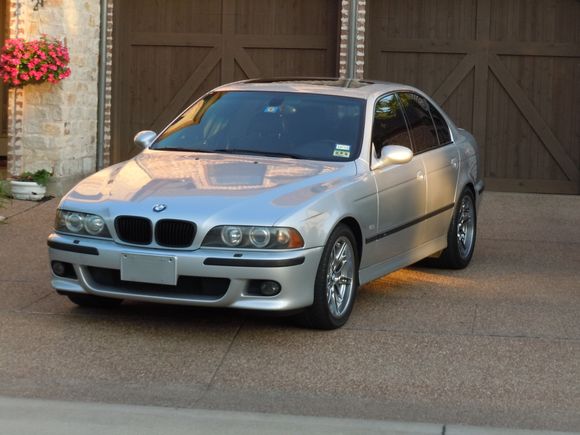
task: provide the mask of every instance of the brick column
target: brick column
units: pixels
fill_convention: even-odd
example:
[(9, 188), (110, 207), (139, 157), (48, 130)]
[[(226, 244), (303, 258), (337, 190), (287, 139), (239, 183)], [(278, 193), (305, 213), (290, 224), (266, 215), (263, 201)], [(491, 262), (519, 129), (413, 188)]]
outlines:
[[(22, 158), (22, 119), (23, 93), (22, 89), (10, 89), (8, 97), (8, 135), (9, 137), (7, 149), (7, 169), (9, 175), (17, 175), (23, 171)], [(23, 36), (22, 19), (22, 12), (20, 3), (15, 0), (11, 0), (9, 4), (9, 38), (17, 38)]]
[(114, 22), (113, 18), (114, 8), (113, 10), (114, 0), (108, 0), (107, 7), (107, 50), (106, 73), (106, 87), (105, 110), (105, 124), (104, 165), (107, 166), (111, 164), (110, 158), (111, 138), (112, 100), (112, 76), (113, 62), (112, 58), (113, 54), (113, 28)]
[(348, 45), (351, 1), (358, 1), (357, 16), (354, 21), (357, 29), (355, 46), (356, 50), (355, 65), (355, 77), (361, 80), (364, 76), (365, 52), (366, 9), (366, 0), (342, 0), (341, 4), (340, 25), (339, 67), (339, 76), (345, 77), (347, 73)]

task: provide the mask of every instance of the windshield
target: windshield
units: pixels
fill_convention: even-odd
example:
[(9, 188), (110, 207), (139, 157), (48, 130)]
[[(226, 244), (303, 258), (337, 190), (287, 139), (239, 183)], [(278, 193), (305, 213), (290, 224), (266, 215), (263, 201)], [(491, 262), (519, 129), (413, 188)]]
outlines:
[(176, 150), (241, 154), (248, 154), (328, 161), (349, 161), (355, 159), (359, 152), (365, 101), (360, 99), (324, 95), (280, 92), (236, 91), (211, 93), (196, 103), (186, 111), (165, 130), (150, 148), (157, 150)]

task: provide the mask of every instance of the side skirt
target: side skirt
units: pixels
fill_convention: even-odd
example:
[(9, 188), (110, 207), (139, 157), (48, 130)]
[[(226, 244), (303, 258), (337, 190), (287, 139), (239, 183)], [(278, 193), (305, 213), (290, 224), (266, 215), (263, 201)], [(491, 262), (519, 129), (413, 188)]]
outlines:
[(389, 259), (384, 262), (359, 270), (359, 279), (360, 285), (362, 285), (392, 272), (415, 263), (440, 251), (447, 247), (447, 235), (434, 239), (414, 249)]

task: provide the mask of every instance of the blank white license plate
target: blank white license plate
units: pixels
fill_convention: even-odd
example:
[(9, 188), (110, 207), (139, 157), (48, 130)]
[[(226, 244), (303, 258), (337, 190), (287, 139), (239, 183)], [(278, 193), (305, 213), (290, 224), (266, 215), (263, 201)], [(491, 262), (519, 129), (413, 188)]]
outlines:
[(177, 285), (177, 274), (176, 267), (177, 261), (176, 257), (166, 256), (140, 255), (138, 254), (122, 254), (121, 259), (121, 280), (148, 283), (171, 285)]

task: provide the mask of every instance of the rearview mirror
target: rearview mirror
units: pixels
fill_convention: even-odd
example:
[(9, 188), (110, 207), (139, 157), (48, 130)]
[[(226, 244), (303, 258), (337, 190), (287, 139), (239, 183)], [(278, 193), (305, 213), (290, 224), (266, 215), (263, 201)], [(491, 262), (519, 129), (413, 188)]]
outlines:
[(135, 135), (134, 140), (135, 145), (136, 145), (141, 148), (146, 149), (150, 147), (157, 135), (154, 131), (146, 130), (142, 131), (141, 131)]
[(371, 167), (372, 170), (380, 169), (390, 164), (404, 164), (409, 162), (413, 157), (413, 152), (408, 148), (403, 146), (397, 145), (389, 145), (382, 148), (380, 158), (376, 159), (373, 154), (373, 161)]

